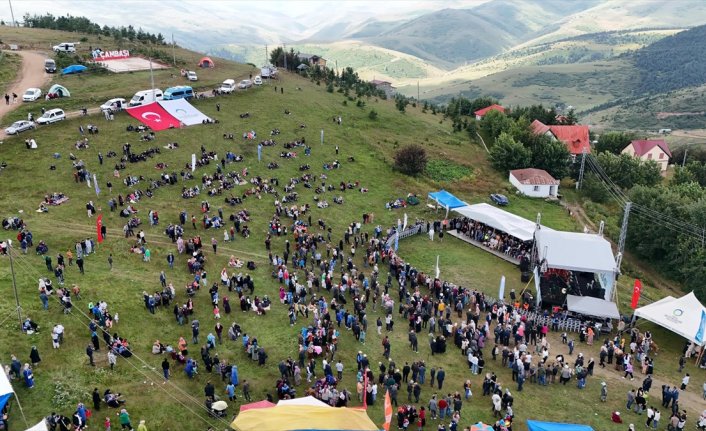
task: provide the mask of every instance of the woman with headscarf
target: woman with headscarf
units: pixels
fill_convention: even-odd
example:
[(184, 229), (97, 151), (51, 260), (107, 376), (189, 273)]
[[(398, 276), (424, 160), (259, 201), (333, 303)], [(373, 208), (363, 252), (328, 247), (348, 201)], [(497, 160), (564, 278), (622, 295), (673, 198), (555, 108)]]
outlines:
[(40, 364), (41, 360), (38, 350), (36, 346), (32, 346), (30, 354), (30, 358), (32, 365), (36, 367), (39, 362)]
[(26, 387), (30, 389), (34, 387), (34, 377), (31, 369), (29, 364), (27, 362), (24, 366), (23, 372), (22, 372), (24, 379)]

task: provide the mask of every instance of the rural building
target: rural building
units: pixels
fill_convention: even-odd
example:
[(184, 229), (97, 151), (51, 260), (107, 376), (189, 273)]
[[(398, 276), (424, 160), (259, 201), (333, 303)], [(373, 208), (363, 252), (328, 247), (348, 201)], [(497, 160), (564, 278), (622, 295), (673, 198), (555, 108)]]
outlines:
[(325, 69), (327, 61), (323, 57), (316, 55), (312, 54), (298, 53), (297, 56), (301, 61), (309, 63), (312, 66), (318, 66)]
[(634, 140), (620, 152), (623, 154), (628, 154), (634, 157), (637, 157), (644, 161), (652, 160), (658, 164), (663, 173), (667, 170), (668, 162), (672, 155), (668, 145), (665, 141), (660, 139), (661, 140)]
[(485, 108), (483, 108), (474, 112), (475, 117), (477, 121), (479, 121), (483, 119), (483, 118), (488, 112), (493, 111), (497, 111), (503, 113), (505, 113), (505, 108), (502, 106), (497, 104), (493, 104)]
[(509, 176), (509, 181), (523, 194), (530, 197), (539, 197), (544, 198), (557, 196), (560, 182), (561, 181), (554, 179), (546, 170), (531, 168), (525, 169), (518, 169), (510, 171)]
[(392, 98), (396, 93), (396, 88), (392, 86), (391, 82), (374, 79), (376, 80), (369, 81), (377, 90), (381, 90), (385, 92), (387, 99)]
[(546, 125), (538, 120), (534, 120), (531, 124), (532, 129), (535, 134), (547, 136), (554, 140), (558, 140), (564, 143), (572, 156), (581, 155), (585, 149), (586, 153), (591, 153), (588, 125)]

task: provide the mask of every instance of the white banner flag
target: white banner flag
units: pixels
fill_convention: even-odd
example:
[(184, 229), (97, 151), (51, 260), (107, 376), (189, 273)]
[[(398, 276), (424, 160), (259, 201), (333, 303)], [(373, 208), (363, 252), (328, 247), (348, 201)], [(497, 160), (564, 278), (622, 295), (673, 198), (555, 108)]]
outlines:
[(439, 255), (437, 255), (436, 266), (436, 277), (438, 280), (440, 276), (439, 259)]
[(499, 293), (499, 300), (503, 300), (504, 299), (504, 295), (506, 280), (505, 276), (503, 275), (501, 278), (500, 282)]
[(191, 167), (191, 171), (194, 172), (196, 167), (196, 154), (192, 154), (192, 160)]
[(403, 224), (402, 230), (404, 231), (406, 229), (408, 222), (408, 218), (407, 213), (404, 213)]

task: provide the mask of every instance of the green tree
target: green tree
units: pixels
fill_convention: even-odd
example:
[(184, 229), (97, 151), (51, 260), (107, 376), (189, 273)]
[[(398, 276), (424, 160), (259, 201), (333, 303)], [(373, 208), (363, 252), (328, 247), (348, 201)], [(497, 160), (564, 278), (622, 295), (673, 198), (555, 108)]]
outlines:
[(414, 176), (424, 171), (428, 160), (425, 149), (419, 145), (413, 144), (404, 147), (397, 151), (394, 158), (396, 168), (405, 174)]
[(491, 139), (498, 138), (501, 133), (510, 131), (514, 124), (513, 119), (498, 111), (489, 111), (480, 122), (480, 127)]
[(510, 134), (504, 132), (499, 135), (490, 151), (490, 159), (494, 168), (506, 174), (511, 170), (516, 169), (526, 168), (530, 166), (532, 157), (532, 152), (520, 142), (515, 141)]
[(636, 185), (654, 186), (660, 183), (662, 179), (660, 168), (654, 161), (642, 161), (641, 159), (625, 154), (616, 155), (608, 152), (604, 152), (597, 155), (595, 159), (600, 166), (610, 179), (618, 186), (624, 189), (629, 189)]
[(584, 175), (581, 187), (581, 193), (595, 203), (604, 203), (609, 200), (609, 196), (606, 187), (598, 177), (593, 172), (589, 171), (584, 174)]
[(634, 133), (622, 132), (606, 132), (598, 137), (597, 143), (594, 149), (598, 152), (609, 152), (617, 155), (621, 153), (622, 150), (629, 145), (631, 141), (636, 139), (637, 137)]
[(674, 173), (670, 181), (670, 185), (677, 185), (695, 182), (698, 184), (696, 177), (692, 172), (685, 167), (678, 166), (674, 168)]
[(570, 154), (564, 143), (555, 140), (547, 139), (542, 143), (532, 148), (532, 160), (531, 158), (532, 167), (545, 170), (555, 178), (560, 179), (565, 177), (569, 174)]

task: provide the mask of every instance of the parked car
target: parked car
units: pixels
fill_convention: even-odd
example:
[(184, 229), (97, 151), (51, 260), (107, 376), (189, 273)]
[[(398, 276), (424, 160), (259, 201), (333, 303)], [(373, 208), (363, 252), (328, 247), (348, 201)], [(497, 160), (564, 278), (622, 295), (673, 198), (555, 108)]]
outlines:
[(258, 85), (262, 85), (262, 79), (259, 75), (255, 77), (253, 81), (254, 84), (260, 86)]
[(38, 124), (49, 124), (60, 121), (65, 120), (65, 112), (61, 109), (56, 108), (47, 111), (40, 117), (36, 120)]
[(188, 71), (186, 75), (186, 76), (189, 81), (197, 81), (198, 79), (198, 78), (197, 74), (193, 71)]
[(8, 135), (17, 134), (27, 130), (33, 130), (36, 126), (33, 121), (24, 120), (20, 120), (15, 122), (10, 126), (5, 129), (5, 131)]
[(72, 53), (76, 52), (75, 43), (66, 42), (55, 46), (53, 46), (53, 50), (58, 53), (61, 52), (68, 53)]
[(251, 80), (245, 79), (247, 80), (243, 80), (238, 84), (238, 88), (242, 89), (246, 89), (252, 87), (253, 83)]
[(221, 85), (219, 89), (220, 93), (227, 94), (228, 94), (232, 93), (236, 86), (235, 81), (232, 79), (226, 79)]
[(55, 73), (57, 69), (56, 62), (52, 59), (46, 59), (44, 63), (44, 68), (45, 72), (50, 73)]
[(501, 194), (490, 194), (490, 199), (496, 204), (500, 206), (505, 206), (509, 204), (509, 200), (508, 199), (505, 195)]
[(38, 99), (42, 96), (42, 92), (41, 89), (37, 88), (28, 88), (23, 95), (23, 101), (26, 102), (36, 101)]
[(123, 98), (114, 98), (109, 100), (100, 106), (101, 111), (106, 111), (117, 112), (127, 107), (126, 100)]

